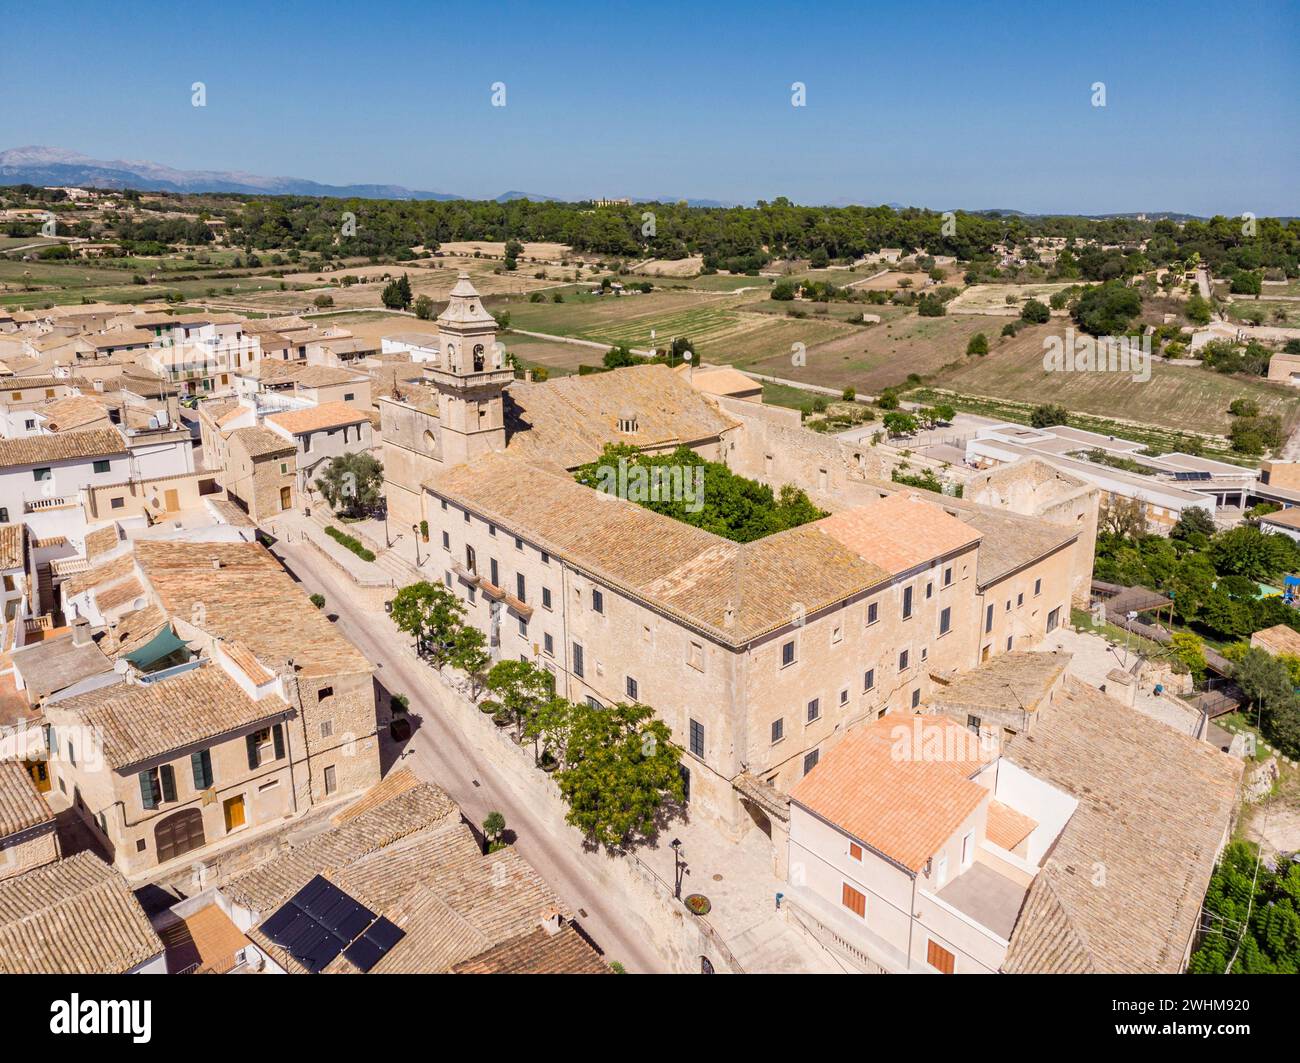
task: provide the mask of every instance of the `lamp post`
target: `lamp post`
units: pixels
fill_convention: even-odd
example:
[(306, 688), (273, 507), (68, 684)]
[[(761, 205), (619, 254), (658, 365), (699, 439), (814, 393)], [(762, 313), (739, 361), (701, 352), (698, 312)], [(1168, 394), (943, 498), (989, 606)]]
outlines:
[(681, 890), (686, 864), (681, 851), (682, 842), (675, 837), (669, 845), (674, 850), (675, 868), (675, 874), (674, 893), (675, 899), (681, 900)]
[(413, 534), (413, 541), (415, 549), (416, 561), (417, 569), (420, 564), (419, 551), (419, 524), (413, 524), (411, 529)]

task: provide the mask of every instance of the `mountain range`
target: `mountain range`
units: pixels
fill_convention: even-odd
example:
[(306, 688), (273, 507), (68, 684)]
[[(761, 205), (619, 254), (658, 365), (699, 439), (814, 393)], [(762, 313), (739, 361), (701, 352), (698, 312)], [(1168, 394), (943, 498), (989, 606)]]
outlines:
[[(270, 177), (239, 171), (183, 170), (144, 160), (103, 160), (61, 148), (42, 146), (27, 146), (0, 151), (0, 185), (26, 183), (41, 186), (60, 186), (184, 193), (225, 193), (445, 201), (472, 198), (460, 194), (419, 190), (391, 184), (332, 185), (295, 177)], [(494, 198), (501, 203), (522, 199), (538, 202), (560, 201), (560, 197), (510, 189)], [(735, 206), (719, 200), (686, 200), (691, 206)], [(637, 197), (636, 202), (676, 202), (679, 197)]]
[[(476, 198), (453, 193), (416, 190), (393, 184), (330, 185), (302, 178), (265, 176), (239, 171), (183, 170), (145, 160), (103, 160), (57, 147), (27, 146), (0, 151), (0, 185), (25, 183), (41, 186), (63, 186), (182, 193), (233, 193), (255, 195), (289, 195), (350, 198), (430, 200), (444, 201)], [(634, 203), (672, 203), (684, 201), (692, 207), (717, 208), (754, 205), (754, 201), (703, 199), (661, 195), (631, 197)], [(511, 189), (493, 198), (500, 203), (524, 199), (534, 202), (577, 202), (585, 197), (558, 197)], [(839, 197), (821, 206), (879, 205), (862, 197)], [(1026, 212), (1008, 208), (971, 211), (980, 214), (1031, 217)], [(1147, 212), (1148, 219), (1188, 220), (1195, 215), (1166, 212)], [(1135, 217), (1137, 213), (1093, 215), (1094, 218)], [(903, 204), (892, 202), (885, 204), (895, 210), (905, 209)]]

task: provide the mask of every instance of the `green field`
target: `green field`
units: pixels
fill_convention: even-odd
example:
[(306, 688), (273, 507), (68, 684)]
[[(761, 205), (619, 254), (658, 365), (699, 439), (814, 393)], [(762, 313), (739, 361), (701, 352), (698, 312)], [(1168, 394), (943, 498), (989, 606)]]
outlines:
[(968, 359), (961, 366), (935, 375), (926, 383), (970, 396), (987, 396), (1023, 403), (1057, 402), (1070, 410), (1102, 417), (1155, 425), (1172, 430), (1225, 434), (1232, 420), (1227, 409), (1234, 398), (1255, 399), (1263, 414), (1277, 414), (1289, 429), (1300, 413), (1300, 401), (1292, 389), (1253, 378), (1230, 376), (1194, 366), (1176, 366), (1153, 361), (1150, 381), (1134, 381), (1131, 374), (1104, 372), (1048, 372), (1043, 369), (1043, 339), (1063, 326), (1055, 323), (1025, 329), (1016, 337), (1003, 340), (990, 337), (990, 355)]

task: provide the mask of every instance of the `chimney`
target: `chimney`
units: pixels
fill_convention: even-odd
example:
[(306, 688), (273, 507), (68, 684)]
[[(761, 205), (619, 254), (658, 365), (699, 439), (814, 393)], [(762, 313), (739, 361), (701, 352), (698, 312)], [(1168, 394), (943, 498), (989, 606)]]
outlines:
[(548, 935), (553, 936), (559, 933), (562, 925), (562, 918), (559, 909), (554, 906), (550, 906), (542, 912), (539, 921), (540, 926)]
[(220, 558), (216, 556), (212, 556), (210, 559), (213, 568), (218, 570), (222, 568), (222, 562)]
[(533, 383), (533, 369), (526, 369), (524, 373), (524, 381), (528, 383)]
[(71, 623), (73, 645), (79, 647), (87, 645), (92, 641), (90, 624), (88, 619), (84, 617), (78, 617)]

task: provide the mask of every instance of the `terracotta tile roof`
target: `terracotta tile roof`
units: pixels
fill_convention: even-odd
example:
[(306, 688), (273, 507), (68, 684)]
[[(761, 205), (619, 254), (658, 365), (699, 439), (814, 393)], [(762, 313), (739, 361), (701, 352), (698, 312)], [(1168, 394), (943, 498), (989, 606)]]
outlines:
[(157, 605), (149, 604), (143, 608), (125, 613), (112, 624), (109, 636), (111, 640), (111, 652), (118, 656), (131, 652), (147, 643), (163, 625), (170, 622), (168, 617)]
[(1274, 655), (1300, 656), (1300, 632), (1285, 624), (1278, 625), (1257, 631), (1251, 637), (1251, 644), (1264, 649)]
[(169, 972), (177, 973), (197, 963), (197, 973), (225, 974), (238, 965), (237, 954), (248, 945), (249, 941), (219, 906), (215, 903), (206, 905), (165, 930)]
[[(1040, 973), (1088, 971), (1123, 973), (1177, 973), (1197, 923), (1200, 905), (1236, 803), (1243, 767), (1240, 761), (1133, 709), (1068, 675), (1061, 691), (1039, 714), (1034, 727), (1012, 739), (1004, 751), (1007, 760), (1075, 797), (1079, 803), (1033, 883), (1012, 936), (1004, 967), (1007, 972)], [(1099, 864), (1104, 868), (1104, 886), (1095, 885)]]
[(792, 790), (790, 799), (911, 872), (918, 872), (989, 795), (989, 790), (970, 779), (987, 760), (971, 731), (942, 716), (890, 715), (849, 731)]
[(69, 385), (69, 381), (51, 376), (30, 376), (22, 377), (6, 378), (0, 381), (0, 391), (21, 391), (30, 390), (34, 391), (61, 387), (65, 388)]
[(976, 529), (950, 516), (934, 503), (900, 493), (834, 514), (811, 525), (892, 575), (900, 574), (936, 558), (947, 556), (979, 542), (980, 534)]
[(986, 828), (986, 837), (991, 843), (1009, 851), (1013, 850), (1030, 835), (1038, 825), (1037, 821), (993, 798), (989, 805)]
[(32, 643), (12, 652), (11, 660), (22, 678), (29, 698), (34, 702), (83, 680), (111, 672), (112, 662), (93, 640), (81, 646), (74, 645), (72, 633), (64, 628), (64, 633)]
[(508, 454), (489, 454), (470, 464), (444, 469), (429, 482), (429, 488), (579, 567), (597, 579), (649, 603), (718, 640), (737, 646), (792, 622), (801, 611), (807, 615), (887, 581), (887, 573), (808, 524), (742, 545), (575, 482), (570, 475), (527, 465)]
[(35, 465), (51, 462), (125, 455), (128, 451), (123, 436), (115, 428), (96, 428), (45, 435), (39, 435), (0, 440), (0, 467)]
[(220, 522), (236, 527), (255, 528), (256, 524), (247, 513), (236, 504), (228, 499), (209, 498), (204, 501)]
[(0, 882), (0, 972), (11, 974), (122, 974), (162, 954), (164, 947), (121, 874), (90, 853), (84, 852)]
[(0, 569), (10, 569), (23, 566), (24, 558), (24, 525), (19, 523), (0, 524)]
[(53, 719), (71, 714), (101, 736), (105, 764), (118, 770), (289, 712), (288, 704), (274, 695), (254, 701), (218, 666), (209, 664), (153, 683), (127, 684), (119, 683), (47, 705), (47, 714)]
[(300, 434), (355, 424), (369, 419), (366, 413), (341, 401), (323, 403), (306, 409), (283, 412), (270, 415), (265, 419), (292, 434)]
[(135, 573), (135, 559), (130, 552), (100, 563), (83, 572), (72, 575), (63, 584), (64, 601), (72, 596), (93, 588), (107, 586), (127, 578)]
[(762, 392), (762, 382), (754, 379), (731, 367), (719, 367), (707, 369), (695, 369), (690, 374), (680, 373), (697, 390), (716, 395), (726, 395), (749, 394), (756, 391)]
[(612, 973), (596, 952), (570, 924), (553, 935), (541, 928), (529, 934), (510, 940), (452, 968), (453, 974), (608, 974)]
[(261, 426), (239, 428), (230, 433), (229, 441), (238, 445), (247, 452), (250, 457), (256, 458), (296, 452), (296, 444), (291, 440), (284, 437)]
[[(444, 791), (428, 782), (401, 791), (333, 829), (312, 833), (296, 844), (290, 836), (288, 846), (253, 868), (237, 874), (221, 888), (226, 895), (264, 919), (318, 874), (330, 875), (356, 862), (367, 854), (381, 851), (409, 835), (459, 815), (458, 807)], [(393, 774), (411, 774), (405, 768)]]
[(52, 400), (34, 407), (34, 412), (46, 418), (46, 427), (52, 432), (57, 432), (74, 430), (99, 421), (109, 421), (108, 409), (100, 403), (88, 397), (79, 395), (70, 395), (63, 398)]
[(255, 684), (260, 686), (274, 678), (273, 673), (263, 666), (249, 648), (242, 642), (235, 640), (223, 644), (223, 648), (230, 660)]
[(187, 619), (202, 615), (201, 628), (210, 634), (245, 643), (258, 659), (275, 669), (291, 658), (300, 674), (310, 676), (370, 673), (373, 667), (363, 654), (337, 631), (322, 612), (310, 606), (306, 594), (267, 550), (258, 543), (198, 543), (140, 540), (135, 543), (135, 557), (148, 584), (168, 614)]
[(1059, 549), (1067, 547), (1079, 537), (1077, 529), (1018, 514), (962, 499), (945, 496), (936, 504), (982, 534), (976, 576), (978, 585), (983, 588)]
[(1049, 652), (1015, 651), (1001, 654), (975, 668), (960, 673), (954, 678), (935, 687), (930, 699), (937, 703), (974, 708), (1003, 708), (1018, 707), (1027, 711), (1039, 711), (1047, 702), (1069, 665), (1071, 654), (1060, 651)]
[[(571, 469), (598, 458), (607, 443), (629, 443), (641, 448), (687, 444), (714, 439), (737, 424), (664, 364), (650, 364), (583, 376), (568, 376), (541, 383), (513, 382), (506, 392), (508, 451), (530, 461), (544, 462)], [(618, 424), (628, 413), (635, 416), (637, 432), (621, 433)]]
[(102, 555), (112, 552), (122, 545), (123, 541), (118, 524), (114, 523), (87, 533), (84, 540), (85, 552), (87, 558), (92, 562)]
[(0, 760), (0, 839), (40, 825), (54, 822), (54, 815), (35, 785), (26, 767), (17, 760)]
[(102, 611), (112, 610), (128, 602), (143, 598), (145, 591), (138, 579), (131, 578), (98, 592), (94, 596), (97, 607)]

